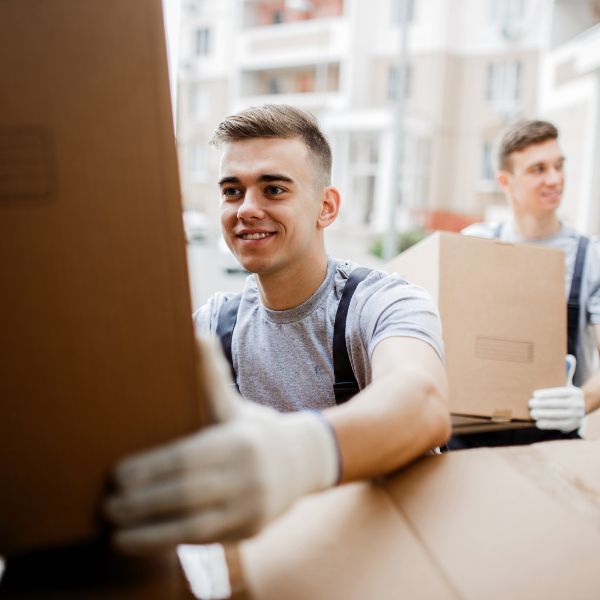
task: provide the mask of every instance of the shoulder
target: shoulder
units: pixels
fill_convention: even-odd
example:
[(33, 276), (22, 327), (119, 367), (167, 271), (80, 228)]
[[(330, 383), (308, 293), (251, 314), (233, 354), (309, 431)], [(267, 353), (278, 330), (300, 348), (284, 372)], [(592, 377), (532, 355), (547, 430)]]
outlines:
[(437, 312), (434, 301), (427, 290), (410, 282), (397, 273), (389, 273), (375, 269), (370, 271), (357, 287), (355, 294), (355, 309), (372, 314), (380, 314), (389, 310), (403, 309), (409, 311), (416, 309)]
[(412, 284), (396, 273), (388, 273), (379, 269), (365, 268), (351, 261), (346, 260), (334, 259), (336, 271), (334, 279), (334, 286), (341, 295), (351, 273), (357, 273), (357, 269), (365, 269), (366, 273), (358, 284), (353, 297), (354, 304), (361, 304), (369, 300), (377, 301), (386, 296), (391, 296), (395, 298), (404, 297), (414, 297), (429, 298), (429, 294), (424, 289)]
[(589, 240), (589, 248), (596, 252), (600, 251), (600, 236), (598, 235), (593, 235), (588, 238)]
[(232, 300), (236, 298), (241, 297), (241, 293), (221, 292), (217, 292), (210, 297), (207, 302), (193, 313), (193, 321), (196, 330), (203, 333), (215, 332), (219, 315), (226, 305)]
[(475, 223), (461, 230), (460, 234), (464, 235), (489, 239), (496, 237), (496, 232), (501, 223), (489, 223), (481, 222), (479, 223)]
[(374, 348), (381, 340), (390, 337), (408, 337), (420, 339), (432, 346), (443, 361), (443, 345), (441, 335), (441, 323), (437, 306), (427, 290), (411, 283), (396, 273), (389, 274), (379, 270), (373, 270), (357, 287), (348, 314), (347, 338), (351, 340), (353, 336), (358, 335), (368, 349), (368, 356), (371, 356)]

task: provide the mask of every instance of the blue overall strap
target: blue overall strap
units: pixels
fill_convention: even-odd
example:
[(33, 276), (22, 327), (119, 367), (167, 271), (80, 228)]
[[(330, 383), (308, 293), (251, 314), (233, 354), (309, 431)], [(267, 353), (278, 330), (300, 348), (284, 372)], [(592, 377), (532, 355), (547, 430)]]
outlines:
[(567, 335), (567, 352), (575, 356), (576, 354), (578, 339), (580, 307), (580, 294), (583, 270), (585, 262), (586, 252), (589, 240), (586, 236), (580, 236), (574, 266), (567, 306), (567, 324), (568, 328)]
[(224, 354), (229, 363), (234, 383), (236, 381), (236, 375), (233, 363), (231, 346), (233, 331), (236, 324), (238, 311), (241, 300), (241, 294), (236, 294), (230, 298), (225, 304), (221, 306), (218, 316), (216, 334), (220, 339)]
[(500, 238), (503, 226), (503, 223), (498, 223), (498, 224), (494, 226), (493, 231), (492, 233), (493, 239), (498, 239)]
[(333, 345), (333, 357), (335, 381), (334, 386), (335, 401), (337, 405), (342, 404), (358, 393), (359, 387), (350, 362), (345, 337), (347, 316), (350, 303), (357, 286), (372, 270), (360, 267), (353, 270), (348, 277), (338, 305), (334, 324)]

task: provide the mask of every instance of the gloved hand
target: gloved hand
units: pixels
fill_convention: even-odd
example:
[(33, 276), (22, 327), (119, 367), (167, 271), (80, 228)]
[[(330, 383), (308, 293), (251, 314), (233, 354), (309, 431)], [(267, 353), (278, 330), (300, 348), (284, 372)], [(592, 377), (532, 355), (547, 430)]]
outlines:
[(120, 528), (115, 535), (115, 544), (126, 552), (137, 553), (171, 547), (180, 543), (199, 543), (248, 537), (285, 510), (300, 496), (332, 486), (339, 480), (340, 463), (336, 435), (322, 415), (312, 412), (280, 413), (270, 408), (245, 401), (232, 386), (229, 368), (215, 339), (198, 340), (201, 373), (217, 423), (198, 433), (142, 454), (127, 458), (119, 463), (114, 474), (118, 492), (106, 502), (105, 513)]
[(567, 385), (563, 387), (539, 389), (534, 391), (533, 396), (529, 401), (530, 417), (535, 420), (536, 428), (544, 430), (559, 430), (566, 433), (579, 429), (585, 416), (585, 401), (583, 391), (579, 388), (572, 385), (572, 381), (575, 368), (575, 357), (567, 355)]

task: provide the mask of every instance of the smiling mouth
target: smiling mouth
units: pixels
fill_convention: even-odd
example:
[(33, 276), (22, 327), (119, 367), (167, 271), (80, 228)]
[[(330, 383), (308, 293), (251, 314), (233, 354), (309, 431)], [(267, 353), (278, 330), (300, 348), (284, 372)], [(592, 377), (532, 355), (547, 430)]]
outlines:
[(272, 236), (275, 234), (272, 232), (263, 232), (257, 233), (259, 232), (255, 233), (247, 233), (239, 234), (238, 237), (244, 240), (257, 240), (264, 239), (268, 237)]

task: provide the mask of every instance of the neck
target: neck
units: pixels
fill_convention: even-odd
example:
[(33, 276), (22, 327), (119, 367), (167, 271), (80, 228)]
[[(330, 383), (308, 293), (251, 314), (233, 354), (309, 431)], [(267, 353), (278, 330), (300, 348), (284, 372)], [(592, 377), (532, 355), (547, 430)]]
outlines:
[(514, 218), (516, 228), (522, 237), (529, 239), (543, 239), (555, 234), (561, 229), (561, 224), (555, 212), (544, 215), (519, 214), (515, 211)]
[(262, 303), (266, 307), (272, 310), (285, 310), (293, 308), (303, 303), (318, 289), (325, 279), (327, 271), (327, 257), (324, 250), (321, 255), (310, 259), (306, 258), (296, 267), (291, 266), (281, 271), (256, 275)]

